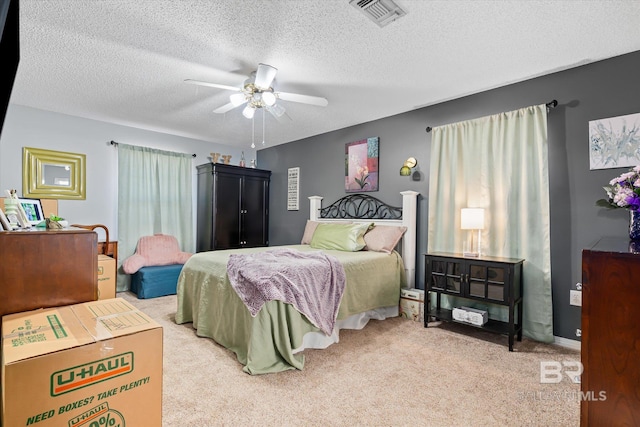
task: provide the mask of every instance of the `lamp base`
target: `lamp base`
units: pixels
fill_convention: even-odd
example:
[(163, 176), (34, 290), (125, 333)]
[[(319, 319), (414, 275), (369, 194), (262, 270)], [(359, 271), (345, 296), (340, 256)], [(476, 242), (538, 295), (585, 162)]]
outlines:
[(481, 237), (480, 230), (477, 230), (478, 235), (476, 240), (475, 234), (473, 229), (468, 234), (468, 239), (463, 242), (462, 252), (465, 257), (480, 257), (481, 247), (480, 243), (481, 241)]

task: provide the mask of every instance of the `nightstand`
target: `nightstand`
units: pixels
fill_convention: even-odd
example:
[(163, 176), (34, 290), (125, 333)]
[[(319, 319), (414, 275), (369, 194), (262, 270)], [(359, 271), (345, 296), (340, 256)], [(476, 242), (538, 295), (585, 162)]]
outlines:
[[(508, 336), (509, 351), (513, 351), (514, 339), (517, 335), (518, 342), (522, 340), (523, 291), (522, 268), (524, 260), (520, 259), (483, 256), (477, 257), (466, 257), (461, 254), (435, 252), (425, 254), (425, 303), (424, 324), (426, 328), (431, 319), (461, 323), (484, 330)], [(508, 307), (508, 322), (490, 319), (484, 325), (478, 326), (465, 322), (458, 322), (453, 318), (452, 310), (441, 307), (441, 298), (442, 294), (467, 299), (470, 305), (474, 302), (480, 302), (484, 304), (493, 304)], [(431, 296), (435, 297), (435, 308), (431, 302)]]

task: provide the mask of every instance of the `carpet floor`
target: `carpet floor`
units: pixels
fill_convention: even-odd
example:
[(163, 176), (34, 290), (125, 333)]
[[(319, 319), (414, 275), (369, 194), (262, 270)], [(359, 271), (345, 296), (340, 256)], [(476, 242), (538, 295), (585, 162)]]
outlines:
[(127, 291), (117, 294), (163, 325), (163, 426), (381, 426), (579, 426), (580, 387), (565, 376), (559, 383), (548, 384), (540, 382), (540, 363), (544, 361), (580, 361), (580, 352), (566, 348), (539, 343), (525, 338), (515, 344), (514, 352), (508, 352), (507, 338), (463, 325), (436, 322), (425, 329), (421, 323), (398, 318), (370, 322), (363, 330), (340, 332), (340, 342), (322, 350), (305, 350), (305, 369), (255, 376), (244, 373), (234, 354), (207, 338), (197, 337), (191, 324), (177, 325), (175, 319), (177, 301), (175, 295), (144, 300)]

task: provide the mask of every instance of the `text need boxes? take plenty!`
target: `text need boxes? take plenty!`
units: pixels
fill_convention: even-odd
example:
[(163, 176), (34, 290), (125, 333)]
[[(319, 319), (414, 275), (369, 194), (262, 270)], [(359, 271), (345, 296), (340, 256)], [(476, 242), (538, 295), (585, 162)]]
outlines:
[(4, 316), (2, 328), (2, 357), (4, 373), (2, 379), (2, 426), (20, 425), (86, 427), (94, 425), (114, 427), (121, 426), (162, 426), (162, 327), (120, 297), (114, 299), (21, 313)]

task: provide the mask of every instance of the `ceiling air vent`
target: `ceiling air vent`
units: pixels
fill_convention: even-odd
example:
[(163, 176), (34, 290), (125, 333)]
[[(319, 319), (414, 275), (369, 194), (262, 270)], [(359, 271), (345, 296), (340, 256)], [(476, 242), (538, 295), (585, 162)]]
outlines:
[(360, 11), (377, 24), (378, 26), (383, 27), (406, 14), (406, 12), (392, 0), (350, 0), (350, 4), (355, 8)]

